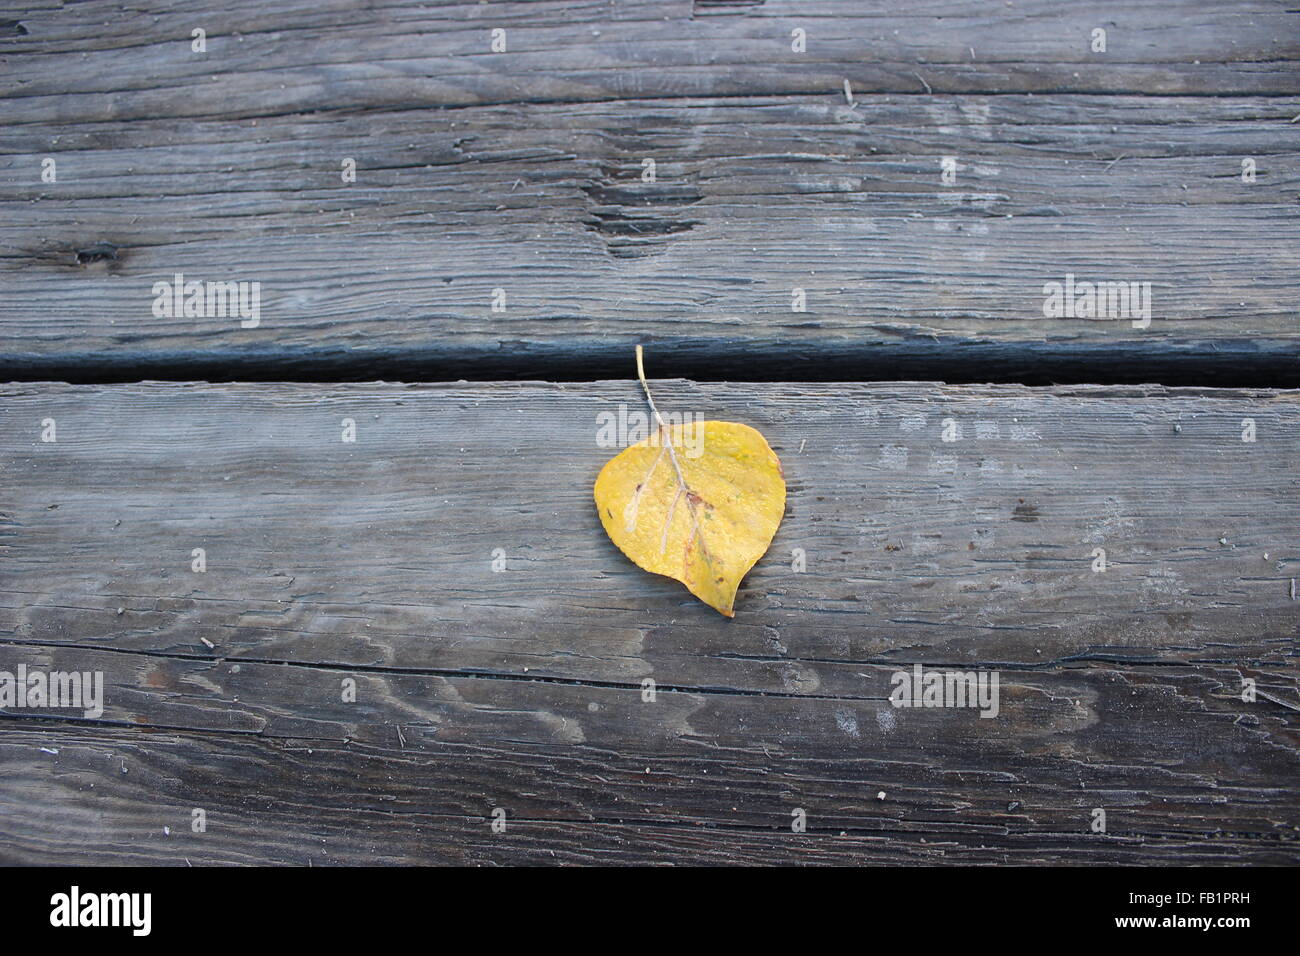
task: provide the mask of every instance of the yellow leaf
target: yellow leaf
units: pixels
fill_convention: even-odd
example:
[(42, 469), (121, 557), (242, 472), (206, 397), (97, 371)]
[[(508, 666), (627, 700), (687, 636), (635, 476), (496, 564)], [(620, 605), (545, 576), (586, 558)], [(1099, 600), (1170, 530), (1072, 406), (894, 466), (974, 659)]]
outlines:
[[(640, 568), (681, 581), (695, 596), (728, 617), (734, 617), (734, 599), (742, 579), (767, 550), (784, 514), (786, 490), (780, 462), (760, 432), (748, 426), (732, 422), (710, 421), (663, 426), (641, 442), (622, 451), (605, 465), (595, 482), (594, 495), (602, 523), (613, 542)], [(702, 426), (703, 442), (694, 431)]]

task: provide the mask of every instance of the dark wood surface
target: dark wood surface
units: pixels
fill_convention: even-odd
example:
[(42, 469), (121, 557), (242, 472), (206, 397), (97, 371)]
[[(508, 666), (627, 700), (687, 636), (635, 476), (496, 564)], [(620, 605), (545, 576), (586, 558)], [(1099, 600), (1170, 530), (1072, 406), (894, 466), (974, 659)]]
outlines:
[[(6, 859), (337, 862), (1068, 861), (1294, 862), (1297, 832), (1296, 670), (1300, 400), (1294, 393), (1222, 390), (656, 383), (660, 406), (758, 426), (783, 460), (791, 505), (771, 550), (745, 581), (734, 621), (721, 618), (674, 582), (639, 571), (603, 535), (589, 488), (611, 451), (597, 446), (597, 413), (638, 400), (633, 381), (601, 384), (101, 386), (8, 385), (0, 403), (4, 476), (0, 629), (6, 661), (105, 672), (107, 706), (100, 719), (11, 713), (2, 738), (16, 812), (0, 815)], [(969, 710), (899, 710), (887, 701), (891, 674), (914, 664), (998, 670), (1003, 704), (996, 720)], [(208, 833), (189, 833), (191, 807), (208, 810)], [(808, 812), (808, 833), (789, 832), (794, 808)], [(1107, 834), (1089, 831), (1095, 807), (1108, 811)], [(57, 421), (58, 443), (38, 441), (45, 418)], [(488, 827), (495, 807), (507, 811), (505, 835)], [(341, 442), (342, 419), (357, 422), (357, 442)], [(206, 549), (207, 571), (190, 570), (194, 547)], [(1242, 418), (1256, 421), (1256, 443), (1241, 441)], [(358, 682), (357, 702), (340, 700), (345, 678)], [(1259, 684), (1255, 703), (1240, 699), (1245, 677)], [(962, 427), (960, 441), (942, 441), (947, 418)], [(792, 571), (792, 549), (806, 551), (807, 571)], [(1095, 548), (1107, 550), (1108, 571), (1092, 570)]]
[[(944, 378), (951, 381), (1162, 381), (1188, 384), (1298, 386), (1296, 281), (1300, 16), (1280, 2), (1138, 4), (768, 3), (436, 4), (358, 8), (348, 3), (189, 5), (156, 15), (96, 2), (34, 10), (0, 36), (2, 247), (0, 251), (0, 366), (10, 378), (306, 378), (615, 377), (633, 341), (657, 343), (664, 373), (699, 378)], [(191, 279), (262, 283), (262, 324), (248, 329), (227, 318), (155, 318), (151, 286), (180, 272)], [(1070, 273), (1087, 280), (1152, 282), (1152, 323), (1043, 317), (1043, 285)], [(190, 29), (207, 27), (207, 53), (191, 52)], [(489, 52), (492, 28), (507, 29), (507, 52)], [(956, 182), (941, 182), (942, 157), (957, 159)], [(807, 31), (807, 53), (792, 52), (791, 30)], [(58, 182), (41, 181), (44, 158), (57, 161)], [(1089, 48), (1095, 28), (1107, 30), (1106, 53)], [(493, 289), (506, 291), (505, 312), (491, 311)], [(806, 312), (792, 312), (793, 289), (806, 292)], [(344, 183), (340, 164), (356, 161), (356, 182)], [(656, 161), (656, 182), (642, 182), (644, 160)], [(1254, 183), (1242, 182), (1243, 160), (1257, 164)]]
[[(0, 863), (1295, 863), (1300, 860), (1299, 640), (1300, 366), (1296, 251), (1300, 246), (1300, 14), (1281, 0), (1157, 3), (763, 0), (493, 3), (177, 2), (162, 9), (39, 0), (0, 19), (0, 666), (102, 672), (105, 712), (0, 711)], [(622, 557), (596, 520), (590, 483), (614, 450), (597, 444), (598, 413), (642, 408), (631, 359), (644, 342), (661, 407), (760, 427), (784, 462), (790, 504), (772, 549), (747, 578), (730, 622)], [(916, 664), (999, 673), (1001, 713), (892, 707), (891, 676)], [(1152, 324), (1043, 316), (1045, 282), (1079, 280), (1151, 282)], [(153, 315), (153, 283), (174, 277), (261, 283), (261, 321)]]

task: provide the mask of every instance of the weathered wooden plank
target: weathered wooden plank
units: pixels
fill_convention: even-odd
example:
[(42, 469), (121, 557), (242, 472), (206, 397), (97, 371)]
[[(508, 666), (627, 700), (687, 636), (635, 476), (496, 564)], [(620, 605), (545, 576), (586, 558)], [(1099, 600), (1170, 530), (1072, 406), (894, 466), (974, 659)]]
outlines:
[[(477, 863), (494, 862), (940, 862), (1292, 863), (1297, 859), (1296, 740), (1281, 707), (1257, 717), (1222, 687), (1232, 670), (1115, 668), (1008, 674), (1008, 714), (991, 721), (949, 711), (895, 711), (882, 702), (662, 692), (652, 704), (632, 689), (354, 673), (361, 686), (357, 705), (336, 704), (341, 673), (310, 668), (154, 659), (140, 661), (137, 678), (153, 675), (152, 683), (107, 689), (133, 717), (127, 726), (5, 718), (0, 735), (12, 812), (0, 813), (0, 858), (7, 862)], [(238, 730), (197, 732), (157, 726), (167, 717), (198, 725), (230, 705), (248, 714), (269, 701), (273, 709), (315, 711), (325, 719), (263, 722)], [(112, 668), (112, 654), (25, 653), (30, 663)], [(791, 832), (791, 811), (806, 810), (808, 833)], [(1107, 833), (1091, 832), (1092, 811), (1107, 810)], [(195, 807), (207, 813), (207, 833), (189, 829)], [(507, 815), (504, 835), (488, 827), (498, 807)], [(290, 724), (313, 735), (299, 738), (276, 733)]]
[[(731, 622), (689, 599), (679, 585), (635, 570), (603, 536), (589, 496), (591, 478), (612, 450), (597, 446), (598, 413), (638, 404), (632, 383), (403, 386), (5, 385), (0, 410), (0, 666), (103, 672), (104, 713), (9, 711), (0, 724), (12, 812), (0, 814), (6, 861), (694, 862), (1295, 862), (1297, 815), (1296, 663), (1297, 393), (1239, 390), (819, 385), (732, 386), (658, 382), (661, 407), (745, 420), (763, 429), (784, 460), (791, 505), (772, 551), (751, 574)], [(887, 702), (893, 672), (916, 664), (998, 670), (1003, 683), (998, 718), (965, 710), (898, 710)], [(195, 805), (214, 821), (205, 836), (187, 830)], [(1108, 809), (1108, 834), (1089, 832), (1093, 808)], [(503, 836), (487, 826), (496, 806), (514, 823)], [(809, 833), (789, 832), (792, 809), (808, 811)], [(70, 827), (93, 836), (75, 850), (63, 840)], [(1241, 701), (1242, 678), (1258, 681), (1258, 700)], [(342, 418), (357, 422), (357, 442), (341, 442)], [(807, 572), (791, 570), (792, 549), (806, 551)], [(205, 548), (206, 571), (192, 571), (192, 548)], [(1108, 571), (1092, 570), (1097, 547), (1107, 550)], [(356, 703), (341, 698), (345, 679), (357, 681)], [(57, 442), (39, 441), (52, 418)]]
[[(880, 98), (839, 101), (793, 99), (525, 106), (464, 111), (276, 117), (250, 124), (213, 120), (176, 129), (169, 121), (12, 127), (0, 134), (0, 167), (14, 186), (0, 204), (8, 227), (0, 261), (8, 294), (0, 303), (0, 365), (13, 377), (62, 375), (76, 365), (150, 373), (317, 374), (332, 368), (388, 375), (490, 373), (541, 377), (611, 371), (611, 348), (648, 338), (664, 343), (675, 369), (719, 377), (764, 363), (789, 375), (845, 374), (850, 366), (905, 362), (902, 373), (930, 372), (977, 380), (993, 375), (1048, 382), (1070, 360), (1108, 380), (1138, 380), (1195, 361), (1204, 381), (1289, 381), (1299, 375), (1293, 248), (1300, 244), (1295, 208), (1297, 99), (1101, 97)], [(1046, 317), (1044, 286), (1069, 274), (1084, 280), (1150, 282), (1150, 320)], [(258, 326), (231, 317), (154, 314), (155, 282), (189, 280), (260, 282)], [(957, 185), (942, 185), (940, 159), (958, 159)], [(38, 181), (47, 153), (58, 163), (58, 183)], [(357, 182), (342, 182), (340, 162), (356, 159)], [(646, 158), (656, 160), (656, 183), (640, 181)], [(1255, 182), (1242, 182), (1245, 160), (1255, 163)]]
[[(0, 42), (15, 123), (56, 116), (64, 122), (151, 117), (251, 117), (310, 111), (715, 95), (808, 94), (840, 91), (846, 78), (857, 91), (900, 93), (1119, 92), (1169, 94), (1300, 94), (1294, 62), (1300, 55), (1294, 12), (1283, 2), (1262, 0), (1214, 4), (1178, 0), (1117, 11), (1112, 5), (1028, 0), (1004, 7), (946, 1), (908, 4), (776, 0), (719, 13), (717, 6), (689, 2), (610, 4), (593, 2), (402, 4), (357, 8), (343, 1), (265, 5), (245, 0), (214, 10), (205, 2), (175, 4), (164, 16), (100, 1), (32, 11), (10, 22)], [(192, 52), (190, 31), (206, 23), (207, 51)], [(505, 29), (505, 52), (492, 52), (492, 29)], [(1093, 51), (1093, 30), (1106, 30), (1105, 52)], [(806, 32), (806, 50), (795, 50), (794, 30)]]
[[(217, 862), (239, 853), (261, 861), (307, 862), (326, 843), (342, 862), (364, 862), (368, 853), (403, 862), (526, 860), (538, 849), (597, 861), (622, 826), (626, 859), (671, 860), (652, 845), (655, 832), (739, 831), (754, 840), (737, 845), (717, 836), (691, 847), (685, 860), (933, 861), (1295, 862), (1296, 736), (1280, 707), (1258, 716), (1228, 689), (1239, 675), (1229, 668), (1089, 668), (1054, 674), (1004, 673), (1004, 709), (995, 721), (945, 710), (897, 711), (881, 699), (778, 698), (665, 690), (648, 704), (639, 689), (373, 673), (217, 662), (23, 648), (5, 657), (35, 666), (105, 669), (110, 708), (94, 728), (11, 717), (0, 740), (15, 776), (14, 799), (49, 810), (4, 832), (3, 845), (35, 859), (83, 814), (99, 817), (85, 832), (95, 849), (69, 859)], [(188, 831), (189, 801), (212, 816), (211, 835), (170, 842), (160, 830)], [(791, 809), (804, 808), (820, 845), (788, 840)], [(486, 824), (501, 806), (525, 846), (494, 839)], [(339, 703), (342, 678), (358, 680), (358, 703)], [(1090, 832), (1091, 810), (1107, 809), (1107, 834)], [(412, 824), (433, 832), (412, 846)], [(163, 776), (158, 762), (183, 765)]]
[[(0, 625), (19, 639), (189, 653), (210, 639), (225, 656), (308, 661), (538, 672), (557, 677), (712, 684), (756, 690), (810, 690), (830, 679), (822, 665), (883, 660), (924, 647), (940, 661), (1040, 664), (1079, 656), (1188, 663), (1224, 652), (1271, 666), (1290, 660), (1299, 605), (1288, 594), (1296, 569), (1296, 434), (1300, 411), (1295, 392), (913, 385), (657, 385), (661, 406), (714, 418), (739, 418), (762, 429), (784, 461), (791, 503), (770, 555), (750, 574), (733, 622), (700, 608), (678, 584), (635, 570), (605, 538), (590, 500), (591, 481), (613, 450), (598, 446), (605, 416), (639, 412), (638, 392), (630, 382), (566, 385), (4, 386), (5, 586)], [(206, 573), (189, 570), (197, 546), (208, 552)], [(1091, 571), (1096, 547), (1107, 550), (1109, 571)], [(794, 547), (807, 554), (807, 573), (790, 570)], [(357, 422), (356, 443), (341, 441), (344, 418)], [(58, 443), (41, 442), (44, 420), (56, 422)], [(506, 571), (493, 572), (494, 550), (504, 552)], [(1248, 419), (1257, 441), (1241, 440)]]
[[(13, 377), (448, 377), (450, 373), (555, 378), (612, 374), (608, 348), (649, 336), (672, 347), (675, 372), (700, 377), (758, 375), (1098, 380), (1296, 384), (1295, 204), (1300, 37), (1286, 3), (1246, 0), (1214, 6), (1180, 0), (1128, 10), (1033, 0), (1003, 8), (941, 0), (908, 5), (841, 3), (444, 3), (353, 8), (346, 3), (177, 5), (157, 15), (97, 2), (36, 7), (0, 28), (0, 81), (7, 124), (0, 136), (1, 203), (0, 373)], [(1044, 316), (1044, 282), (1151, 282), (1151, 323)], [(258, 327), (216, 316), (155, 315), (153, 285), (181, 273), (192, 280), (260, 282)], [(208, 52), (192, 52), (188, 32), (203, 21)], [(487, 48), (495, 28), (507, 30), (506, 53)], [(955, 182), (941, 181), (943, 157), (957, 161)], [(808, 32), (806, 52), (790, 49), (794, 29)], [(342, 181), (343, 160), (356, 160), (357, 181)], [(1108, 31), (1105, 53), (1091, 49), (1096, 28)], [(57, 181), (41, 179), (46, 159), (56, 161)], [(656, 162), (655, 182), (642, 182), (645, 160)], [(744, 362), (725, 358), (743, 340)]]
[[(334, 762), (328, 751), (305, 742), (272, 748), (248, 739), (205, 741), (208, 757), (195, 777), (188, 740), (154, 735), (108, 733), (87, 740), (61, 739), (59, 757), (83, 772), (82, 781), (108, 776), (124, 756), (136, 773), (121, 776), (120, 797), (101, 802), (76, 789), (72, 774), (59, 776), (55, 787), (45, 787), (49, 766), (33, 767), (19, 746), (49, 742), (49, 734), (0, 737), (8, 765), (25, 767), (24, 777), (46, 798), (28, 814), (29, 825), (17, 827), (13, 815), (0, 816), (5, 838), (0, 857), (8, 863), (263, 863), (457, 863), (461, 864), (847, 862), (866, 854), (838, 855), (823, 834), (794, 835), (787, 829), (717, 828), (683, 822), (673, 826), (656, 826), (623, 819), (598, 824), (587, 820), (513, 819), (505, 835), (492, 836), (477, 805), (469, 818), (448, 817), (417, 809), (332, 810), (312, 804), (356, 780), (356, 764), (345, 755), (341, 766), (320, 775), (295, 758), (311, 749), (309, 761)], [(945, 847), (928, 847), (917, 834), (893, 838), (846, 834), (835, 839), (842, 849), (869, 848), (881, 862), (942, 861)], [(463, 760), (436, 767), (406, 759), (388, 763), (392, 779), (417, 779), (440, 795), (490, 760), (500, 768), (500, 753), (489, 753), (476, 764)], [(258, 766), (277, 774), (293, 771), (291, 804), (276, 808), (261, 797), (275, 788)], [(210, 837), (189, 836), (190, 813), (196, 801), (212, 809)], [(48, 835), (58, 832), (94, 833), (97, 839), (75, 848)], [(258, 790), (230, 798), (231, 783), (240, 791), (253, 773)], [(203, 767), (220, 767), (220, 779), (203, 771)], [(995, 853), (979, 851), (971, 856), (994, 860)], [(184, 783), (192, 779), (204, 785), (201, 792)], [(427, 792), (417, 806), (430, 805)]]

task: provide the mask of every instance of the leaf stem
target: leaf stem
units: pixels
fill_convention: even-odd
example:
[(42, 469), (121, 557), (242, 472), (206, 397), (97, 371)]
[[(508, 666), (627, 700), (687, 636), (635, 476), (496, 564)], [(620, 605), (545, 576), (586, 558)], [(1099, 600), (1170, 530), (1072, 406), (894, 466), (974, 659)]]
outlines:
[(661, 430), (667, 427), (655, 404), (649, 389), (643, 365), (643, 348), (639, 343), (635, 348), (636, 361), (638, 376), (650, 407)]
[[(658, 432), (668, 453), (678, 481), (678, 497), (685, 496), (692, 523), (691, 541), (699, 537), (701, 553), (712, 574), (713, 563), (705, 541), (697, 509), (671, 439), (671, 434), (655, 404), (648, 385), (644, 370), (642, 345), (638, 344), (635, 349), (638, 376), (650, 407), (659, 426)], [(666, 523), (664, 538), (666, 543), (668, 526)], [(672, 510), (667, 521), (671, 522)], [(673, 511), (676, 505), (676, 498), (673, 503)]]

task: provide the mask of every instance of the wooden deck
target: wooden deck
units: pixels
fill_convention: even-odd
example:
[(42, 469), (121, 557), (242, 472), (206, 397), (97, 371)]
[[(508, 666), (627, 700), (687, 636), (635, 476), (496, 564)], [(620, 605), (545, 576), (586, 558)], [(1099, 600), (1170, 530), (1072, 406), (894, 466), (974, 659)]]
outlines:
[[(1300, 861), (1300, 282), (1300, 15), (1283, 3), (823, 2), (431, 3), (360, 8), (342, 2), (177, 4), (158, 14), (97, 1), (37, 3), (0, 24), (0, 670), (101, 672), (104, 710), (0, 709), (0, 863), (1098, 863), (1293, 864)], [(759, 427), (781, 458), (790, 492), (785, 520), (726, 619), (623, 558), (601, 529), (590, 488), (606, 459), (598, 415), (643, 408), (631, 358), (643, 342), (659, 407)], [(894, 707), (892, 676), (916, 667), (998, 674), (1000, 710)], [(1150, 282), (1150, 317), (1044, 315), (1045, 284)], [(155, 283), (259, 282), (258, 319), (158, 313)]]

